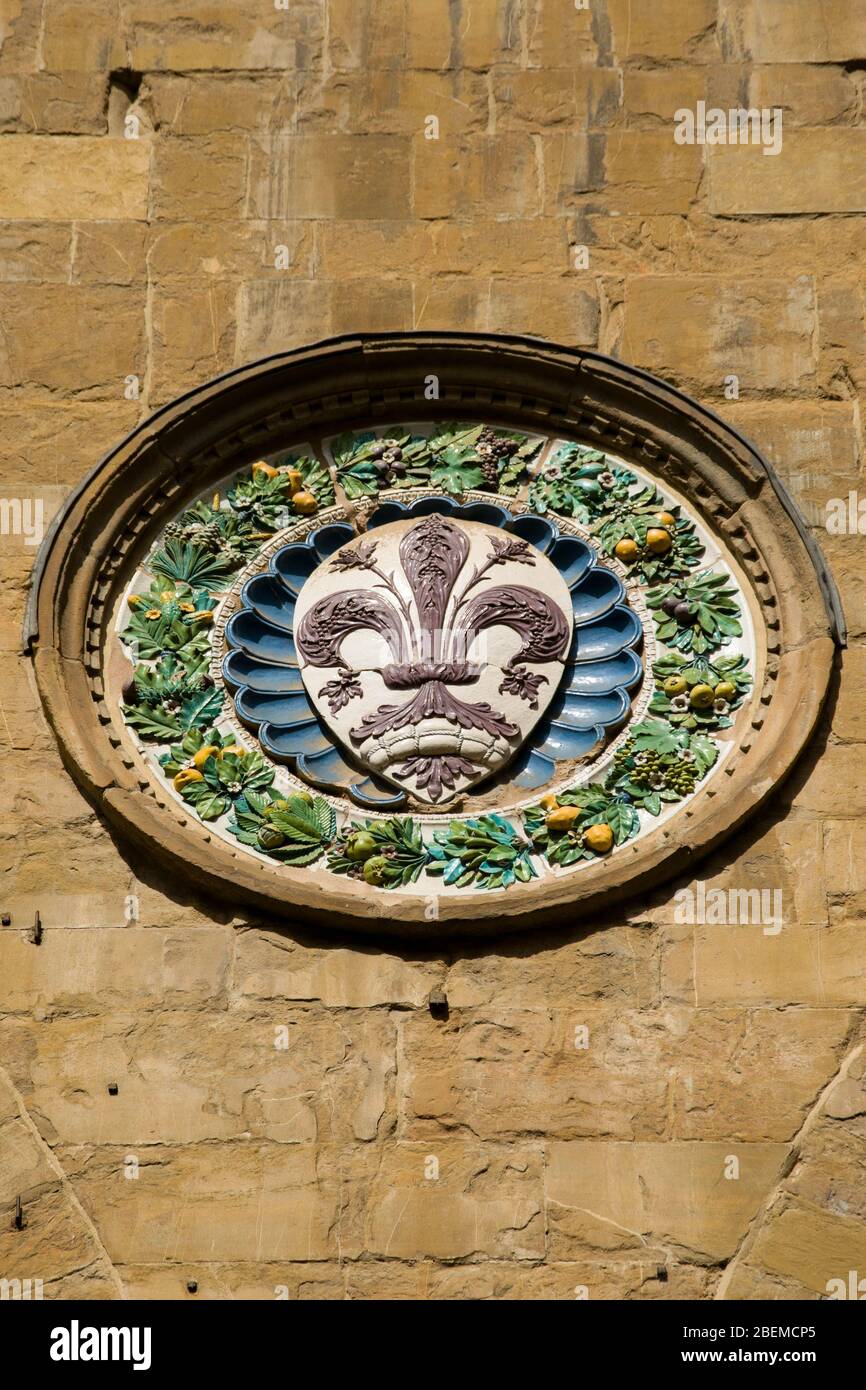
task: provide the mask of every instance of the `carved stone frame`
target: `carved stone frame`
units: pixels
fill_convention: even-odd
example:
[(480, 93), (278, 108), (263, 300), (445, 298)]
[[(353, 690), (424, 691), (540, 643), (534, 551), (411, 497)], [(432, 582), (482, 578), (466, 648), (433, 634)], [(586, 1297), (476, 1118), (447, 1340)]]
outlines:
[[(495, 932), (559, 923), (592, 912), (693, 866), (772, 794), (811, 737), (828, 689), (835, 643), (844, 644), (843, 620), (834, 584), (789, 495), (756, 449), (711, 412), (650, 375), (600, 355), (518, 336), (420, 332), (345, 336), (268, 358), (225, 375), (156, 412), (101, 461), (69, 498), (43, 543), (34, 573), (25, 633), (42, 698), (66, 767), (100, 813), (168, 869), (238, 904), (274, 915), (427, 939), (436, 935)], [(768, 644), (763, 683), (752, 724), (726, 763), (723, 782), (694, 799), (680, 816), (578, 875), (545, 878), (505, 892), (441, 897), (435, 925), (425, 918), (426, 895), (385, 894), (328, 873), (288, 875), (270, 862), (237, 852), (140, 775), (119, 719), (103, 699), (102, 652), (109, 617), (122, 581), (140, 561), (168, 516), (229, 472), (279, 448), (353, 427), (419, 418), (474, 418), (565, 435), (641, 464), (686, 497), (739, 563), (763, 620)], [(438, 378), (439, 399), (427, 400), (430, 377)]]

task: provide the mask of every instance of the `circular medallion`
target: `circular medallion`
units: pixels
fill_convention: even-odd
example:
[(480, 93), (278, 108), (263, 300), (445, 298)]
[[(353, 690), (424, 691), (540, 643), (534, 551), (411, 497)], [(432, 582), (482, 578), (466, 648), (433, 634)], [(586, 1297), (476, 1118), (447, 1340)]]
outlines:
[[(627, 368), (613, 387), (603, 358), (593, 377), (563, 349), (498, 347), (499, 403), (480, 411), (476, 391), (492, 369), (486, 340), (405, 338), (364, 366), (367, 385), (339, 393), (361, 348), (337, 344), (248, 370), (157, 418), (95, 472), (45, 545), (30, 636), (41, 686), (72, 770), (105, 812), (181, 874), (261, 909), (421, 934), (516, 927), (595, 907), (689, 863), (770, 793), (809, 734), (826, 687), (832, 647), (827, 609), (816, 592), (814, 555), (761, 461), (714, 419), (643, 378), (639, 400)], [(428, 369), (451, 363), (453, 400), (430, 407), (414, 353)], [(84, 499), (104, 530), (94, 550)], [(581, 405), (561, 372), (582, 373)], [(283, 419), (290, 387), (295, 420)]]

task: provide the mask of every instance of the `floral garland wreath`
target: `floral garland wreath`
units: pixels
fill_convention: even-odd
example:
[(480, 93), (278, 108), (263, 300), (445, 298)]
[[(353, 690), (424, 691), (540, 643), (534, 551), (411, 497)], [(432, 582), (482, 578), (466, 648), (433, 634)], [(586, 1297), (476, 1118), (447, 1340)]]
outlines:
[[(484, 425), (454, 424), (425, 435), (406, 429), (347, 433), (330, 442), (330, 463), (300, 452), (255, 463), (222, 494), (199, 500), (166, 526), (143, 565), (151, 584), (133, 589), (126, 600), (130, 613), (118, 636), (135, 665), (123, 689), (122, 713), (145, 752), (156, 750), (159, 773), (203, 823), (218, 823), (251, 852), (295, 868), (316, 864), (386, 890), (417, 882), (423, 873), (456, 888), (499, 889), (536, 878), (540, 861), (558, 870), (608, 856), (637, 835), (643, 824), (690, 796), (719, 760), (722, 735), (750, 692), (753, 677), (747, 656), (722, 651), (743, 633), (739, 595), (726, 570), (702, 566), (706, 550), (693, 522), (651, 482), (601, 452), (576, 443), (560, 443), (544, 458), (544, 439)], [(289, 520), (310, 517), (337, 503), (337, 486), (348, 502), (371, 499), (388, 490), (424, 486), (455, 498), (475, 489), (507, 498), (522, 494), (529, 512), (569, 518), (588, 530), (602, 554), (619, 562), (643, 594), (654, 621), (658, 655), (653, 667), (655, 687), (645, 718), (630, 728), (601, 779), (544, 797), (521, 812), (519, 826), (498, 812), (453, 819), (426, 839), (413, 816), (369, 816), (340, 822), (332, 801), (315, 791), (274, 789), (275, 768), (258, 749), (248, 750), (217, 726), (226, 700), (210, 673), (215, 614), (226, 588)]]

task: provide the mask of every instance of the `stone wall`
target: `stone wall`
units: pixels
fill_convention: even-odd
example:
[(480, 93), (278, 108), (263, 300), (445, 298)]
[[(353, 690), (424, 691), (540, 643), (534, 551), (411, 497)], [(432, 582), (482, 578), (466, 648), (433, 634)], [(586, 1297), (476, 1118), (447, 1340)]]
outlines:
[[(611, 918), (552, 934), (423, 953), (268, 927), (199, 899), (111, 837), (65, 773), (40, 711), (19, 631), (34, 547), (5, 522), (0, 540), (4, 800), (0, 945), (0, 1277), (43, 1279), (45, 1297), (293, 1297), (530, 1298), (820, 1298), (830, 1279), (866, 1274), (864, 999), (866, 992), (866, 793), (862, 771), (865, 610), (861, 537), (824, 531), (825, 503), (861, 486), (864, 387), (864, 0), (590, 0), (585, 11), (564, 0), (301, 0), (284, 10), (268, 0), (0, 0), (0, 495), (41, 500), (47, 517), (102, 452), (159, 405), (233, 365), (344, 330), (456, 327), (528, 332), (621, 355), (709, 402), (765, 449), (816, 529), (843, 593), (851, 639), (821, 735), (769, 812), (698, 870), (708, 887), (781, 889), (785, 926), (680, 924), (671, 887)], [(675, 144), (673, 113), (698, 103), (783, 108), (783, 150)], [(449, 1019), (432, 1018), (426, 999), (435, 986), (447, 992)]]

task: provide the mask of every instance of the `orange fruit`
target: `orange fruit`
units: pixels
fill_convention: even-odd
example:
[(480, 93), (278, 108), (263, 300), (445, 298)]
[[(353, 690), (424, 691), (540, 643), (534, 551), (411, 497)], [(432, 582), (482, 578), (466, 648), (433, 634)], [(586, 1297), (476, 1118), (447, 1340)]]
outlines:
[(660, 555), (665, 554), (672, 547), (672, 539), (668, 530), (660, 527), (653, 527), (648, 529), (646, 540), (647, 547), (655, 554)]
[(312, 515), (316, 510), (318, 505), (315, 497), (311, 492), (301, 490), (295, 493), (292, 499), (292, 504), (296, 512), (302, 515)]
[(624, 537), (615, 545), (614, 550), (615, 556), (624, 563), (631, 563), (638, 555), (639, 548), (634, 539)]
[(600, 823), (587, 828), (584, 834), (584, 843), (595, 853), (600, 855), (608, 853), (613, 848), (614, 838), (612, 828), (607, 823)]

